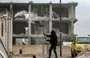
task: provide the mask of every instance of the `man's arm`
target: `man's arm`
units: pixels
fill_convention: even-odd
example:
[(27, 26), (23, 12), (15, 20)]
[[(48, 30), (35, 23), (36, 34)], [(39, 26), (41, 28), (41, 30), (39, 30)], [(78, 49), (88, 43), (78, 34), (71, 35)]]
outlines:
[(48, 41), (50, 42), (50, 40), (45, 40)]
[(50, 35), (48, 35), (44, 34), (45, 36), (50, 37), (52, 36)]
[[(50, 35), (48, 35), (44, 34), (45, 36), (50, 37), (52, 36)], [(49, 42), (52, 40), (45, 40)]]

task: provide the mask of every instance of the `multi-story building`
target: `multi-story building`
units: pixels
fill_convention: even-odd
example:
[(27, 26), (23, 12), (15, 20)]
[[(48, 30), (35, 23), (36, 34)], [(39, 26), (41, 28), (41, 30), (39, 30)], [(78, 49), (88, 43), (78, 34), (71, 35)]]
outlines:
[[(0, 3), (0, 39), (2, 40), (7, 51), (11, 52), (13, 54), (13, 58), (15, 58), (20, 57), (19, 54), (21, 48), (22, 52), (23, 55), (25, 55), (21, 57), (30, 57), (29, 56), (31, 54), (33, 54), (37, 56), (37, 57), (40, 56), (45, 57), (43, 56), (47, 55), (47, 51), (48, 47), (47, 49), (49, 43), (45, 41), (45, 39), (49, 39), (50, 38), (46, 38), (43, 34), (43, 33), (48, 34), (49, 34), (51, 30), (55, 30), (57, 34), (58, 38), (58, 46), (60, 43), (60, 32), (62, 36), (62, 40), (64, 40), (71, 39), (72, 37), (73, 32), (74, 28), (74, 24), (77, 20), (75, 14), (75, 8), (77, 4), (76, 2), (64, 3), (61, 4), (61, 8), (60, 8), (60, 4), (58, 3), (35, 3), (29, 2), (31, 3)], [(60, 11), (61, 9), (61, 21), (60, 18)], [(25, 56), (26, 54), (27, 56)]]

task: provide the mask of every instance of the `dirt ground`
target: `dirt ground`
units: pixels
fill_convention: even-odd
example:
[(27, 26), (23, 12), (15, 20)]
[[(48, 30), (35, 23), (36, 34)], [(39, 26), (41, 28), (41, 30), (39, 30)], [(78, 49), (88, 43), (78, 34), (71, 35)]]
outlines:
[[(70, 49), (70, 46), (64, 46), (62, 47), (62, 57), (60, 57), (60, 46), (57, 46), (57, 54), (58, 54), (58, 58), (71, 58), (71, 49)], [(37, 50), (33, 48), (33, 46), (32, 47), (33, 49), (34, 49), (34, 52), (33, 53), (35, 52), (36, 54), (38, 54), (38, 55), (36, 55), (36, 58), (48, 58), (48, 55), (49, 53), (48, 54), (49, 46), (48, 49), (47, 49), (44, 51), (44, 54), (46, 52), (46, 54), (44, 55), (44, 57), (43, 57), (43, 51), (41, 49), (38, 49), (39, 47), (37, 47)], [(52, 58), (55, 58), (55, 56), (52, 50)], [(33, 57), (22, 57), (22, 58), (33, 58)], [(16, 56), (12, 58), (20, 58), (20, 57), (17, 57)], [(29, 51), (29, 49), (26, 50)], [(31, 49), (30, 49), (30, 52), (31, 52)], [(38, 50), (38, 51), (37, 50)], [(47, 51), (47, 52), (46, 51)]]
[[(71, 58), (71, 51), (70, 46), (63, 46), (62, 49), (62, 57), (60, 57), (60, 47), (57, 47), (57, 50), (58, 58)], [(51, 54), (53, 55), (52, 58), (56, 57), (54, 55), (54, 53)]]
[(59, 58), (71, 58), (71, 51), (70, 46), (63, 46), (62, 49), (62, 57)]

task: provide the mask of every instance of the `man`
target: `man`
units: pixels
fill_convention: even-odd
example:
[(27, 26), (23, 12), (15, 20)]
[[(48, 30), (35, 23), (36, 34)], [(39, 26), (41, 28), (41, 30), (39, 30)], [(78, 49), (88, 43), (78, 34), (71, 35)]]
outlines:
[(46, 40), (49, 41), (51, 45), (49, 51), (49, 58), (51, 58), (51, 53), (53, 49), (54, 51), (54, 53), (56, 57), (57, 58), (56, 46), (57, 44), (57, 36), (54, 30), (52, 30), (51, 33), (51, 35), (45, 35), (44, 33), (45, 36), (50, 37), (50, 40)]

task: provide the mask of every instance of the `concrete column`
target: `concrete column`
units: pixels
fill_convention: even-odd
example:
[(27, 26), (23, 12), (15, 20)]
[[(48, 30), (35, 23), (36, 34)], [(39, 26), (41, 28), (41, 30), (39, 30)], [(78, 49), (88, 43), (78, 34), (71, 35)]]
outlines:
[[(31, 15), (31, 6), (32, 2), (30, 2), (28, 6), (28, 7), (29, 19), (28, 23), (29, 31), (29, 40), (31, 36), (31, 18), (32, 20)], [(30, 41), (31, 41), (31, 40), (30, 39)], [(30, 43), (31, 45), (31, 42)]]
[(6, 29), (6, 21), (4, 17), (3, 22), (3, 33), (4, 45), (6, 49), (7, 45), (7, 43), (6, 36), (7, 38)]
[(50, 1), (49, 8), (49, 32), (51, 32), (52, 28), (52, 3)]
[(10, 25), (10, 19), (8, 19), (7, 26), (8, 24), (7, 28), (8, 32), (7, 30), (7, 45), (9, 46), (7, 46), (9, 50), (10, 45), (9, 44), (10, 39), (11, 41), (11, 37), (10, 33), (11, 35), (10, 31), (11, 33), (10, 27), (11, 23)]
[(72, 2), (71, 4), (70, 2), (69, 11), (69, 18), (75, 18), (75, 7)]
[(7, 23), (7, 18), (5, 18), (5, 42), (6, 46), (5, 46), (7, 51), (8, 48), (8, 23), (7, 25), (8, 21)]
[(10, 6), (10, 8), (11, 20), (8, 22), (10, 22), (9, 27), (10, 25), (9, 31), (10, 29), (9, 41), (9, 48), (12, 53), (12, 47), (13, 43), (12, 45), (13, 41), (12, 43), (13, 39), (13, 6), (11, 2)]
[(71, 18), (75, 18), (75, 8), (73, 4), (71, 4)]
[(7, 17), (6, 15), (5, 20), (5, 46), (8, 51), (9, 45), (9, 30), (10, 32), (9, 28), (8, 15), (7, 9), (5, 9)]
[(72, 37), (74, 30), (74, 22), (73, 24), (75, 17), (75, 8), (73, 4), (71, 2), (70, 6), (70, 10), (69, 8), (70, 12), (69, 10), (70, 14), (69, 17), (71, 20), (71, 26), (70, 33), (71, 37)]
[(73, 22), (75, 17), (74, 14), (74, 7), (75, 6), (71, 5), (71, 15), (72, 13), (71, 20), (72, 18), (71, 22), (71, 26), (72, 24), (71, 29), (72, 29), (71, 32), (73, 35), (74, 27), (74, 23)]

